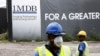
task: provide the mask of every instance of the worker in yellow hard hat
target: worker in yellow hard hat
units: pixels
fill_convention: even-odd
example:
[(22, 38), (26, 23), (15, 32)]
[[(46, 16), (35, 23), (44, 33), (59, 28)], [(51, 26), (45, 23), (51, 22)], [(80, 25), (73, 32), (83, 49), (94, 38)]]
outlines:
[(70, 48), (68, 46), (62, 45), (63, 41), (63, 37), (62, 36), (63, 30), (62, 26), (58, 23), (57, 22), (53, 22), (49, 24), (46, 29), (47, 38), (49, 43), (44, 45), (40, 47), (37, 47), (35, 51), (34, 56), (72, 56)]
[(80, 31), (79, 31), (77, 35), (78, 39), (78, 41), (81, 43), (79, 43), (76, 51), (75, 56), (89, 56), (89, 51), (87, 42), (84, 40), (87, 38), (87, 34), (86, 31), (82, 30)]

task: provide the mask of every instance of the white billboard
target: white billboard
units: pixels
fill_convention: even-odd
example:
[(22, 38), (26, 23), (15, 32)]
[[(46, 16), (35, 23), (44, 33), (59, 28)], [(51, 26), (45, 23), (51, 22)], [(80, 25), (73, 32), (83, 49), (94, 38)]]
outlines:
[(41, 37), (41, 21), (40, 17), (41, 19), (40, 14), (40, 0), (12, 0), (12, 27), (13, 31), (12, 29), (13, 37), (15, 39), (35, 39)]
[(0, 8), (6, 8), (6, 0), (0, 0)]

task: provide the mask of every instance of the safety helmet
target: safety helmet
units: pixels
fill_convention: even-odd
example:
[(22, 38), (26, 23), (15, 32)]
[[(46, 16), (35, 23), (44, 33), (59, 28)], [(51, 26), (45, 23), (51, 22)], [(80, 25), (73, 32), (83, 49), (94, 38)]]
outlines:
[(83, 30), (79, 31), (80, 32), (76, 35), (79, 36), (83, 36), (87, 37), (87, 35), (86, 31)]
[(55, 22), (53, 22), (49, 24), (46, 29), (46, 34), (50, 34), (57, 35), (61, 35), (61, 34), (63, 31), (62, 27), (59, 23)]

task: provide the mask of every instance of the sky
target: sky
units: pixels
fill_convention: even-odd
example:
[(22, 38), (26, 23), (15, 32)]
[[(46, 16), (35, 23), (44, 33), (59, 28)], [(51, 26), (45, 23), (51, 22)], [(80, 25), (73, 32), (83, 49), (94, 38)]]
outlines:
[(0, 0), (0, 7), (6, 7), (6, 0)]

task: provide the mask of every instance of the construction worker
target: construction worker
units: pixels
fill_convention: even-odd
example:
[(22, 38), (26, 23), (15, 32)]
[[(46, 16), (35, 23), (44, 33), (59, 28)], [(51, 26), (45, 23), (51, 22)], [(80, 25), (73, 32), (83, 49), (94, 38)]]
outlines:
[(85, 40), (87, 37), (87, 33), (83, 30), (79, 31), (79, 33), (77, 35), (79, 42), (80, 42), (77, 48), (75, 56), (89, 56), (89, 51), (87, 42)]
[(45, 46), (37, 47), (35, 51), (34, 56), (71, 56), (71, 51), (69, 47), (67, 46), (62, 45), (63, 41), (62, 36), (63, 31), (62, 27), (59, 23), (55, 22), (53, 22), (49, 24), (46, 29), (46, 33), (48, 38), (49, 43), (44, 45)]

